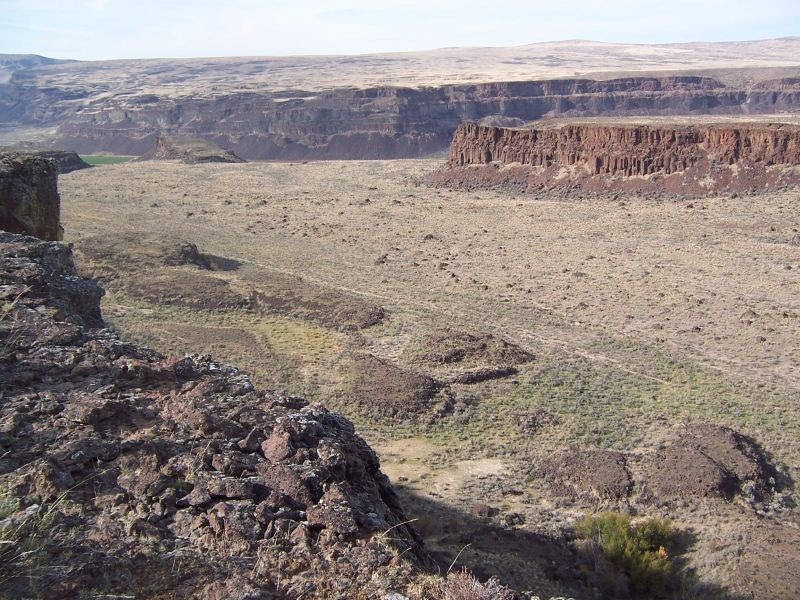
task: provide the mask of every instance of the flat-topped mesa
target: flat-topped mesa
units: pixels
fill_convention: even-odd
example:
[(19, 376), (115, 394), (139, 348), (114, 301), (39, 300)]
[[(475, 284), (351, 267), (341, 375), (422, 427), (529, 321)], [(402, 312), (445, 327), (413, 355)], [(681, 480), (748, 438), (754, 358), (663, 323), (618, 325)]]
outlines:
[(800, 126), (767, 124), (691, 126), (673, 127), (638, 125), (626, 126), (604, 125), (570, 125), (541, 129), (517, 129), (489, 127), (467, 122), (458, 126), (450, 150), (450, 165), (458, 166), (499, 162), (545, 167), (583, 165), (591, 175), (643, 176), (661, 172), (668, 174), (682, 171), (704, 159), (728, 165), (743, 161), (762, 162), (766, 165), (800, 165)]
[[(786, 169), (800, 165), (800, 126), (768, 123), (741, 123), (698, 125), (674, 125), (570, 124), (540, 128), (503, 128), (464, 122), (457, 128), (450, 149), (448, 168), (438, 179), (453, 181), (469, 179), (476, 182), (501, 183), (500, 179), (520, 181), (523, 176), (527, 183), (536, 187), (561, 187), (566, 184), (588, 189), (605, 189), (626, 187), (620, 178), (644, 178), (649, 181), (639, 183), (640, 188), (678, 188), (682, 191), (716, 190), (795, 182), (798, 174), (796, 169)], [(507, 166), (511, 172), (501, 176), (484, 171), (482, 176), (458, 174), (460, 167), (499, 165)], [(748, 176), (745, 180), (738, 171), (741, 166)]]

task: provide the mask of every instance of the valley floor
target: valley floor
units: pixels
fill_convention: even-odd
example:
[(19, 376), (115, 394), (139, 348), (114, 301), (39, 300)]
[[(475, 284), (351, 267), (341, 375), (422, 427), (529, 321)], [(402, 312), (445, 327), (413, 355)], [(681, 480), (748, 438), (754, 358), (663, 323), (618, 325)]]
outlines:
[[(456, 558), (483, 577), (496, 573), (508, 585), (546, 595), (591, 596), (592, 582), (584, 584), (568, 534), (576, 517), (605, 508), (668, 516), (695, 538), (686, 556), (702, 580), (757, 597), (784, 598), (800, 587), (800, 536), (792, 483), (800, 471), (800, 197), (796, 190), (741, 197), (665, 198), (617, 195), (601, 197), (448, 190), (427, 184), (439, 161), (415, 161), (213, 164), (189, 166), (170, 162), (136, 162), (98, 167), (60, 176), (65, 240), (75, 243), (78, 266), (105, 284), (104, 318), (127, 336), (169, 354), (201, 350), (250, 372), (256, 381), (323, 403), (347, 415), (376, 451), (427, 543), (446, 567)], [(783, 470), (769, 506), (694, 497), (652, 498), (647, 464), (693, 423), (724, 425), (753, 438)], [(623, 453), (632, 485), (621, 495), (567, 492), (545, 476), (547, 457), (570, 448)], [(200, 257), (182, 243), (196, 244)]]

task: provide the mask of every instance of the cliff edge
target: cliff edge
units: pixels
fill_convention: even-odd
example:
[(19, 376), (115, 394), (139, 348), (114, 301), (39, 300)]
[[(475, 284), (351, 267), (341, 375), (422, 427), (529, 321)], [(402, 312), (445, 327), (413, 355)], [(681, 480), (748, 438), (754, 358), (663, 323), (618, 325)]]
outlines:
[(587, 191), (662, 191), (670, 193), (693, 194), (708, 192), (756, 190), (800, 183), (800, 126), (764, 123), (732, 123), (701, 125), (632, 125), (593, 123), (533, 128), (505, 128), (465, 122), (458, 127), (452, 141), (447, 166), (433, 177), (439, 183), (462, 185), (484, 185), (513, 184), (535, 189), (581, 189)]
[(62, 238), (62, 230), (60, 224), (60, 198), (57, 188), (58, 165), (54, 160), (35, 154), (20, 152), (2, 152), (0, 156), (0, 229), (10, 232), (31, 235), (44, 240), (54, 241)]

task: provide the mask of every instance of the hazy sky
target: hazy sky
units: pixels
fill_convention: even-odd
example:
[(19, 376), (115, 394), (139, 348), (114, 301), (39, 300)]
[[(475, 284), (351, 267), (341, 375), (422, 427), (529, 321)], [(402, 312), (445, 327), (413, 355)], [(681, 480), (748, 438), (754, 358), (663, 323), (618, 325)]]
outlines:
[(649, 2), (645, 0), (604, 0), (596, 2), (573, 0), (267, 0), (0, 0), (0, 53), (34, 53), (59, 58), (91, 59), (165, 57), (357, 53), (438, 48), (452, 46), (504, 46), (575, 38), (617, 42), (666, 42), (744, 40), (800, 35), (800, 0), (676, 0)]

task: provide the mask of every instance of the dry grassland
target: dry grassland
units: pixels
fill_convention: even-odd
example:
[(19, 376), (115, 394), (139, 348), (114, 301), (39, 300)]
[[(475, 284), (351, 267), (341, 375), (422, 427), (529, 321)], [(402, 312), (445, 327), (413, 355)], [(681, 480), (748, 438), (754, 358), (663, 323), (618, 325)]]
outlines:
[[(425, 179), (440, 163), (433, 161), (284, 163), (185, 166), (177, 163), (127, 163), (74, 172), (59, 178), (66, 239), (75, 243), (80, 266), (106, 283), (105, 318), (127, 335), (169, 353), (200, 350), (243, 367), (264, 385), (282, 387), (345, 412), (380, 455), (383, 467), (402, 491), (430, 547), (450, 558), (468, 543), (459, 560), (480, 572), (500, 571), (506, 583), (545, 595), (578, 593), (557, 579), (576, 579), (562, 535), (565, 525), (599, 504), (556, 497), (531, 473), (544, 457), (572, 445), (625, 452), (635, 459), (664, 446), (685, 423), (708, 421), (729, 426), (756, 439), (794, 479), (800, 471), (800, 246), (800, 192), (793, 190), (752, 196), (675, 199), (518, 195), (501, 191), (460, 192), (429, 187)], [(735, 573), (762, 560), (785, 564), (762, 553), (754, 558), (746, 549), (763, 546), (763, 524), (739, 505), (647, 504), (635, 494), (621, 504), (670, 516), (699, 534), (692, 560), (701, 575), (712, 581), (736, 583)], [(209, 270), (190, 263), (166, 267), (163, 260), (182, 240), (219, 259)], [(513, 367), (514, 373), (473, 384), (454, 383), (458, 374)], [(497, 509), (494, 517), (475, 516), (478, 501)], [(793, 510), (785, 509), (778, 522), (798, 522)], [(446, 345), (426, 354), (419, 341)], [(462, 341), (448, 347), (444, 330)], [(554, 561), (563, 572), (543, 568)]]

